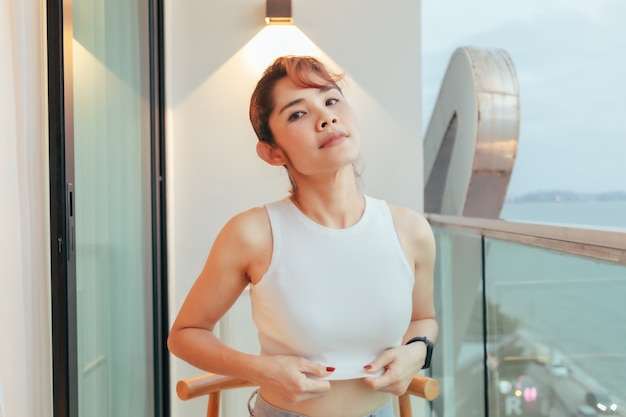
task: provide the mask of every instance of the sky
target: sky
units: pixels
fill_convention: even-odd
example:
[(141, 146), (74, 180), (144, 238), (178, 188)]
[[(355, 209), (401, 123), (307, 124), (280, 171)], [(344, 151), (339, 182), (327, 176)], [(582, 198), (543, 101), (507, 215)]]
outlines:
[(614, 191), (626, 191), (626, 23), (626, 0), (422, 0), (423, 118), (425, 132), (450, 58), (456, 48), (463, 46), (505, 49), (515, 65), (520, 93), (520, 130), (516, 160), (506, 197), (514, 197), (537, 191), (564, 190), (584, 193)]

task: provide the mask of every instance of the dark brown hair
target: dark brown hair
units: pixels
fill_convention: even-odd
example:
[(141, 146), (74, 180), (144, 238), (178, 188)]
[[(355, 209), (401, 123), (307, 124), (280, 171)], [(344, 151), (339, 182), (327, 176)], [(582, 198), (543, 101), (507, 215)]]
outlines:
[(275, 102), (273, 94), (276, 83), (287, 76), (296, 86), (307, 88), (319, 88), (331, 86), (336, 87), (341, 91), (338, 84), (343, 78), (343, 74), (334, 73), (316, 58), (308, 56), (284, 56), (276, 59), (264, 72), (251, 96), (249, 115), (252, 126), (259, 140), (274, 145), (274, 138), (269, 126), (269, 118), (275, 106)]

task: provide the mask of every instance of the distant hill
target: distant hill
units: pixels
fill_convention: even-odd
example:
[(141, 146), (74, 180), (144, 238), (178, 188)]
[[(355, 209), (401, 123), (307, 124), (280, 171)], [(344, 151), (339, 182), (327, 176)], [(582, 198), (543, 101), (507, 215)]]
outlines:
[(584, 202), (595, 201), (599, 202), (618, 201), (626, 201), (626, 192), (621, 191), (617, 191), (598, 193), (580, 193), (568, 191), (556, 190), (552, 191), (541, 191), (530, 193), (507, 199), (507, 202), (512, 203), (537, 202)]

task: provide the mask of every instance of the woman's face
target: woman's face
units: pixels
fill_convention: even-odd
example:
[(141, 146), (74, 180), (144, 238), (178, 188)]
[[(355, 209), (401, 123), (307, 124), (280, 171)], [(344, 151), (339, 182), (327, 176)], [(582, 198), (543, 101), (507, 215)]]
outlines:
[(360, 139), (356, 126), (355, 114), (339, 90), (332, 86), (325, 88), (303, 88), (296, 85), (286, 77), (278, 81), (274, 89), (274, 97), (275, 107), (269, 119), (269, 123), (276, 145), (284, 154), (287, 160), (287, 167), (293, 175), (311, 175), (332, 173), (346, 166), (350, 166), (360, 155)]

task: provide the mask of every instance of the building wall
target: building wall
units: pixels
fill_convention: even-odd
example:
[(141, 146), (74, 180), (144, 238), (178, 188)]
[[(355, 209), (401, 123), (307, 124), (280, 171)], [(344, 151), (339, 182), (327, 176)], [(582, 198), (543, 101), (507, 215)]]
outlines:
[[(294, 28), (277, 28), (289, 32), (269, 41), (264, 19), (265, 2), (258, 0), (201, 1), (166, 2), (165, 20), (167, 109), (166, 130), (170, 312), (172, 320), (201, 268), (214, 238), (223, 224), (235, 213), (284, 196), (289, 187), (284, 169), (266, 166), (255, 154), (256, 139), (247, 117), (250, 94), (263, 68), (278, 54), (303, 53), (317, 55), (331, 65), (347, 74), (345, 94), (357, 113), (363, 145), (363, 192), (420, 210), (423, 205), (420, 34), (420, 0), (401, 0), (390, 2), (371, 0), (318, 1), (292, 0)], [(257, 348), (254, 328), (250, 324), (247, 293), (220, 326), (220, 337), (243, 350), (253, 351)], [(204, 399), (182, 403), (172, 390), (172, 416), (203, 415), (206, 405)], [(178, 379), (199, 373), (175, 357), (171, 360), (172, 389)], [(244, 406), (241, 399), (233, 399), (233, 407)], [(230, 407), (228, 399), (223, 407)]]

